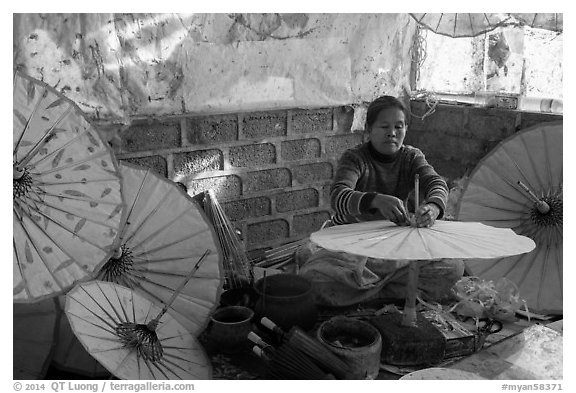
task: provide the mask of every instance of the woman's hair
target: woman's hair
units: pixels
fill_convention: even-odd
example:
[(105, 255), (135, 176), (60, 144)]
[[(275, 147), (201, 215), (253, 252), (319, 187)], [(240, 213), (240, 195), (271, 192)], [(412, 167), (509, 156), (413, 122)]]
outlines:
[(408, 113), (406, 108), (402, 101), (397, 98), (393, 96), (386, 95), (377, 98), (371, 102), (367, 109), (366, 124), (366, 129), (372, 126), (376, 119), (378, 115), (382, 110), (390, 108), (396, 108), (403, 111), (406, 118), (408, 118)]

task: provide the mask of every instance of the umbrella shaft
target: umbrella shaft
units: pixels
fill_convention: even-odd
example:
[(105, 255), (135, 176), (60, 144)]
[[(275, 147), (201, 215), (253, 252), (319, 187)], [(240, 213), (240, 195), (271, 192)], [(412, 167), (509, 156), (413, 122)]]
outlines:
[(194, 267), (191, 271), (179, 286), (173, 294), (169, 301), (165, 305), (162, 310), (159, 314), (155, 319), (151, 321), (151, 323), (155, 321), (157, 322), (167, 311), (178, 295), (196, 272), (199, 268), (201, 264), (210, 252), (208, 248), (197, 262)]
[(419, 271), (420, 266), (418, 261), (412, 260), (409, 265), (408, 270), (408, 280), (406, 290), (406, 297), (404, 309), (404, 316), (402, 322), (402, 326), (415, 326), (416, 322), (416, 310), (415, 312), (416, 302)]

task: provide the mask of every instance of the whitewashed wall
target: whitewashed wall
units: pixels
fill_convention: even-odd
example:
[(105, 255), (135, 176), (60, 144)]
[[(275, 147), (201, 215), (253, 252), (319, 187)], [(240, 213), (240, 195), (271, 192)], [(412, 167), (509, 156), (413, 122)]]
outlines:
[(14, 65), (31, 75), (61, 89), (92, 117), (104, 120), (128, 122), (135, 117), (186, 114), (208, 114), (288, 108), (309, 108), (362, 103), (382, 94), (401, 94), (403, 86), (409, 86), (410, 61), (409, 50), (416, 25), (408, 14), (113, 14), (14, 14)]

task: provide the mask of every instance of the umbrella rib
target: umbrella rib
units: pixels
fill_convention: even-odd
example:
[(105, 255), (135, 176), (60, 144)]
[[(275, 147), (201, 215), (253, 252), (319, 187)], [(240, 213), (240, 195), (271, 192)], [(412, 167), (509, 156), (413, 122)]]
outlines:
[(475, 32), (473, 24), (472, 17), (471, 13), (468, 13), (468, 17), (470, 25), (470, 31), (471, 31), (473, 36), (474, 36), (476, 32)]
[(103, 200), (96, 200), (88, 198), (76, 197), (65, 195), (55, 194), (49, 193), (43, 190), (42, 192), (34, 192), (38, 197), (40, 200), (40, 195), (43, 195), (55, 197), (70, 200), (81, 201), (92, 202), (96, 202), (100, 204), (113, 205), (118, 205), (118, 203), (116, 202), (111, 202)]
[(48, 129), (44, 135), (35, 145), (32, 149), (28, 151), (28, 152), (18, 164), (23, 167), (27, 165), (38, 153), (42, 149), (39, 149), (48, 142), (53, 131), (60, 122), (70, 113), (73, 108), (72, 104), (68, 103), (68, 107), (61, 115), (57, 121)]
[(130, 247), (134, 255), (139, 256), (143, 254), (150, 254), (167, 248), (192, 239), (206, 232), (208, 228), (203, 228), (199, 231), (185, 236), (185, 237), (178, 239), (168, 243), (163, 244), (152, 249), (146, 250), (142, 250), (141, 252), (137, 252), (139, 246), (146, 244), (150, 241), (150, 239), (160, 234), (165, 230), (169, 228), (169, 226), (178, 221), (176, 219), (165, 226), (160, 228), (138, 243)]
[[(540, 272), (540, 277), (546, 277), (546, 272), (549, 265), (550, 260), (549, 262), (550, 247), (548, 246), (544, 248), (544, 258), (542, 258), (543, 263)], [(537, 304), (541, 304), (540, 303), (544, 294), (544, 289), (542, 285), (538, 287), (537, 298)]]
[(474, 234), (467, 234), (461, 232), (457, 234), (444, 231), (435, 229), (437, 228), (431, 227), (432, 231), (429, 232), (431, 236), (436, 236), (445, 243), (449, 244), (454, 248), (452, 249), (466, 250), (465, 248), (460, 246), (458, 243), (459, 240), (473, 240), (471, 241), (477, 240), (477, 236)]
[[(149, 170), (147, 170), (144, 175), (133, 200), (132, 201), (130, 208), (125, 217), (125, 224), (129, 224), (135, 207), (139, 200), (147, 178), (148, 176)], [(124, 226), (120, 235), (121, 243), (124, 243), (123, 239), (128, 229), (129, 225), (124, 225)]]
[(167, 370), (165, 371), (170, 371), (179, 379), (183, 379), (171, 370), (165, 365), (164, 366), (164, 361), (161, 360), (157, 362), (151, 362), (154, 367), (163, 375), (165, 379), (171, 379), (167, 376), (169, 375), (162, 369), (161, 364)]
[(458, 21), (458, 13), (455, 13), (454, 16), (454, 23), (453, 32), (453, 36), (456, 36), (456, 29)]
[[(89, 244), (95, 248), (99, 249), (100, 246), (88, 240), (88, 238), (83, 237), (77, 234), (66, 227), (59, 222), (55, 220), (51, 217), (47, 215), (43, 212), (39, 210), (34, 209), (35, 212), (44, 217), (48, 220), (72, 235), (75, 236)], [(37, 224), (33, 219), (29, 220), (34, 223), (46, 236), (52, 240), (54, 244), (59, 244), (53, 240), (44, 229)], [(59, 246), (60, 249), (64, 252), (63, 248)], [(82, 218), (85, 219), (89, 221), (87, 218)], [(70, 256), (66, 251), (65, 253)], [(30, 206), (27, 203), (26, 206)], [(91, 219), (90, 222), (94, 222)]]
[[(183, 361), (188, 363), (191, 364), (202, 366), (202, 363), (198, 362), (194, 362), (186, 358), (183, 358), (170, 353), (166, 353), (164, 359), (163, 358), (163, 363), (167, 363), (171, 365), (172, 367), (177, 368), (186, 373), (188, 372), (195, 376), (198, 376), (191, 371), (193, 370), (188, 370), (183, 367), (179, 364), (167, 358), (171, 358)], [(170, 349), (189, 350), (188, 348), (174, 347), (166, 347)], [(181, 379), (176, 373), (173, 373), (177, 376)], [(165, 366), (168, 370), (169, 368)]]
[[(80, 181), (72, 181), (54, 182), (40, 181), (36, 181), (35, 184), (37, 187), (43, 189), (43, 187), (59, 186), (66, 185), (70, 185), (85, 184)], [(112, 182), (118, 181), (118, 177), (112, 177), (108, 178), (91, 179), (89, 182), (91, 185), (97, 183), (104, 183), (106, 184)], [(59, 196), (54, 194), (49, 194), (52, 195)], [(43, 194), (48, 194), (47, 192)], [(101, 203), (106, 203), (105, 201)], [(38, 174), (33, 174), (36, 175)]]
[(524, 283), (529, 272), (533, 267), (537, 259), (538, 254), (537, 250), (536, 252), (531, 253), (531, 258), (528, 263), (525, 261), (521, 261), (524, 263), (522, 263), (525, 267), (520, 278), (516, 284), (519, 286), (524, 284)]
[(441, 22), (444, 14), (442, 13), (440, 13), (440, 18), (439, 16), (438, 22), (434, 31), (437, 32)]
[(407, 240), (413, 230), (409, 229), (405, 231), (399, 231), (382, 238), (383, 240), (378, 243), (374, 243), (370, 246), (367, 246), (367, 248), (372, 248), (385, 241), (396, 237), (401, 237), (401, 239), (396, 246), (392, 249), (389, 251), (392, 253), (398, 250), (403, 248), (406, 243)]
[[(65, 214), (71, 214), (70, 212), (60, 208), (52, 204), (45, 201), (38, 200), (31, 198), (26, 198), (34, 202), (34, 207), (26, 202), (21, 204), (28, 206), (32, 210), (46, 217), (49, 217), (44, 214), (40, 208), (36, 207), (36, 203), (41, 203), (45, 206)], [(84, 218), (91, 223), (97, 224), (103, 226), (110, 228), (115, 228), (115, 226), (96, 220), (85, 217), (80, 218)], [(117, 203), (104, 203), (107, 204), (112, 204), (117, 205)], [(76, 217), (81, 217), (79, 216), (75, 215)]]
[[(34, 174), (39, 176), (41, 175), (45, 176), (57, 172), (61, 172), (71, 168), (73, 168), (84, 163), (94, 161), (94, 160), (103, 156), (109, 156), (110, 154), (107, 150), (102, 149), (97, 152), (93, 154), (86, 157), (80, 161), (71, 162), (65, 165), (53, 167), (53, 168), (42, 171), (37, 172), (33, 172)], [(32, 169), (36, 169), (38, 165), (52, 156), (66, 148), (77, 139), (82, 135), (83, 135), (87, 132), (85, 132), (75, 137), (65, 144), (61, 146), (57, 149), (49, 153), (33, 164), (28, 169), (32, 172)], [(102, 169), (108, 172), (108, 170)]]
[[(200, 254), (193, 253), (195, 254), (182, 255), (177, 257), (157, 258), (148, 258), (148, 256), (144, 257), (140, 256), (143, 254), (139, 254), (135, 256), (133, 261), (134, 265), (144, 265), (162, 263), (174, 261), (182, 261), (195, 258), (201, 256)], [(145, 271), (144, 269), (140, 271)]]
[[(390, 231), (396, 227), (382, 227), (371, 229), (366, 230), (361, 229), (351, 230), (343, 226), (341, 230), (334, 230), (330, 232), (335, 232), (330, 236), (336, 239), (344, 239), (354, 235), (365, 234), (369, 235), (370, 234), (383, 235), (383, 232), (386, 233)], [(332, 227), (335, 228), (341, 228), (339, 227)], [(338, 232), (342, 232), (339, 235)]]
[[(19, 137), (17, 142), (13, 150), (13, 157), (16, 156), (16, 153), (25, 134), (27, 130), (28, 131), (31, 118), (35, 115), (40, 105), (47, 95), (48, 91), (48, 90), (45, 86), (44, 88), (41, 97), (36, 104), (32, 112), (28, 118), (26, 124), (22, 133)], [(34, 88), (35, 91), (36, 89), (36, 84), (29, 80), (27, 81), (32, 84)], [(16, 84), (16, 75), (14, 79), (14, 84)]]
[[(521, 195), (525, 199), (531, 201), (527, 194), (516, 187), (516, 181), (512, 181), (504, 176), (504, 172), (499, 167), (497, 171), (491, 167), (489, 162), (486, 162), (484, 166), (510, 186), (510, 188), (514, 190), (517, 194)], [(486, 187), (482, 187), (494, 193), (507, 199), (507, 200), (514, 200)], [(520, 170), (520, 173), (527, 183), (529, 183), (524, 174)], [(514, 164), (517, 168), (518, 166), (514, 160)], [(503, 144), (502, 148), (505, 146)], [(518, 202), (520, 204), (522, 203)]]
[[(163, 304), (165, 303), (155, 292), (145, 289), (140, 283), (133, 279), (129, 281), (135, 285), (126, 285), (130, 288), (137, 288), (141, 291), (145, 293), (152, 298)], [(136, 276), (141, 281), (153, 285), (173, 293), (174, 292), (174, 288), (159, 283), (148, 278), (144, 276)], [(196, 301), (196, 299), (192, 297), (188, 297), (182, 294), (179, 294), (181, 298), (187, 297), (188, 301), (197, 305), (204, 307), (200, 302)], [(177, 312), (179, 312), (172, 306), (170, 308)], [(129, 277), (124, 277), (127, 282)], [(187, 320), (191, 317), (186, 316)], [(196, 278), (196, 276), (193, 277)]]
[[(518, 165), (514, 159), (513, 162), (517, 166), (518, 170), (522, 175), (528, 184), (532, 191), (545, 189), (545, 185), (540, 176), (539, 169), (537, 165), (532, 154), (526, 154), (531, 167), (531, 173), (535, 176), (538, 187), (530, 183), (529, 179), (527, 177)], [(530, 152), (531, 150), (527, 144), (526, 140), (524, 138), (520, 138), (526, 152)], [(506, 150), (505, 149), (505, 145), (501, 146)]]
[[(40, 257), (40, 259), (45, 267), (47, 271), (54, 281), (60, 288), (61, 291), (64, 287), (60, 281), (53, 273), (50, 269), (49, 266), (44, 263), (45, 262), (42, 258), (40, 252), (36, 246), (36, 244), (31, 240), (32, 238), (26, 227), (23, 222), (24, 221), (19, 221), (20, 226), (25, 233), (28, 239), (30, 239), (30, 243)], [(30, 220), (33, 224), (38, 227), (37, 223), (34, 220)], [(52, 240), (53, 244), (57, 246), (57, 243), (55, 242), (46, 234), (46, 236)], [(66, 255), (70, 257), (70, 256), (62, 250)], [(74, 259), (74, 263), (78, 263), (75, 261)], [(43, 230), (39, 227), (42, 232)], [(62, 249), (59, 246), (57, 247)], [(82, 270), (86, 271), (85, 269)], [(22, 269), (21, 272), (22, 274)]]
[(20, 273), (20, 276), (22, 280), (23, 286), (24, 284), (23, 288), (27, 295), (27, 297), (30, 297), (31, 295), (29, 288), (29, 284), (27, 278), (24, 276), (22, 268), (22, 263), (21, 265), (20, 258), (21, 258), (18, 254), (18, 249), (17, 249), (15, 241), (13, 237), (13, 248), (15, 251), (16, 256), (17, 260), (17, 266)]
[(548, 178), (549, 180), (548, 187), (549, 189), (553, 187), (551, 183), (554, 177), (551, 171), (552, 165), (551, 166), (550, 155), (547, 153), (551, 150), (549, 150), (549, 146), (550, 142), (549, 141), (548, 134), (543, 132), (541, 132), (542, 138), (543, 136), (544, 146), (544, 150), (546, 161), (546, 167), (548, 174), (547, 180)]
[[(106, 326), (101, 325), (94, 322), (89, 319), (83, 317), (71, 311), (68, 311), (67, 314), (76, 318), (95, 327), (108, 333), (115, 334), (115, 330), (113, 329), (113, 325), (109, 323), (104, 319), (95, 314), (94, 315), (106, 325)], [(94, 336), (81, 332), (77, 333), (86, 336), (91, 337), (95, 337), (101, 339), (111, 340), (113, 339), (106, 338), (99, 336)], [(90, 312), (86, 307), (84, 308)], [(106, 328), (106, 327), (107, 325), (110, 329)]]
[[(70, 299), (74, 300), (80, 305), (87, 311), (93, 315), (93, 316), (102, 321), (102, 322), (110, 327), (113, 327), (112, 323), (111, 323), (103, 318), (98, 314), (94, 311), (90, 309), (85, 305), (77, 299), (70, 295)], [(105, 314), (110, 317), (110, 319), (114, 320), (110, 314), (101, 306), (97, 303), (96, 303)], [(78, 316), (77, 317), (87, 322), (90, 322), (86, 319)], [(96, 302), (96, 300), (92, 298), (92, 295), (87, 295), (90, 297)], [(68, 313), (74, 315), (72, 312), (68, 311)], [(80, 288), (84, 289), (81, 285)], [(104, 329), (103, 326), (102, 329)], [(84, 291), (87, 293), (85, 290)]]
[[(520, 213), (526, 213), (524, 209), (520, 210), (514, 210), (507, 208), (503, 208), (499, 206), (491, 205), (487, 204), (482, 201), (478, 202), (473, 200), (470, 200), (465, 202), (469, 204), (487, 208), (494, 210), (505, 212)], [(510, 201), (522, 206), (524, 208), (526, 208), (526, 205), (513, 199), (508, 198), (505, 196), (494, 192), (495, 194), (507, 199)], [(481, 187), (485, 188), (486, 187), (480, 186)]]
[[(143, 218), (138, 227), (133, 229), (131, 235), (126, 239), (126, 243), (128, 243), (140, 230), (158, 211), (161, 206), (164, 206), (164, 203), (168, 197), (172, 188), (169, 192), (163, 193), (161, 200), (157, 203), (147, 216)], [(177, 217), (173, 220), (179, 219), (182, 213), (175, 216)], [(148, 170), (146, 174), (148, 176)]]

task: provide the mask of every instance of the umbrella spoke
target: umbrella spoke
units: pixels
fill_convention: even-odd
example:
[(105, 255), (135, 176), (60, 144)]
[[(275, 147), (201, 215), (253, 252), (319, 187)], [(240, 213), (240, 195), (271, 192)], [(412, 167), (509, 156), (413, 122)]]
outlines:
[[(39, 210), (34, 211), (43, 217), (44, 217), (46, 221), (49, 221), (66, 232), (70, 233), (74, 238), (78, 238), (83, 242), (88, 244), (96, 248), (100, 248), (98, 244), (93, 243), (89, 238), (80, 236), (72, 230), (63, 225), (61, 222), (57, 221), (52, 217)], [(37, 224), (35, 220), (31, 219), (30, 221), (34, 223), (44, 234), (54, 242), (54, 244), (59, 244), (53, 240), (47, 232), (47, 231)], [(95, 223), (96, 222), (90, 221), (86, 218), (81, 218), (87, 222)], [(59, 247), (63, 252), (67, 254), (63, 248), (64, 247)]]
[[(135, 207), (139, 200), (147, 178), (150, 170), (146, 170), (140, 183), (137, 191), (128, 211), (127, 212), (125, 220), (126, 224), (129, 224), (133, 214)], [(128, 225), (123, 225), (122, 232), (120, 236), (121, 242), (124, 243), (124, 237), (128, 229)]]
[[(102, 226), (115, 229), (117, 226), (112, 225), (108, 223), (109, 220), (104, 221), (96, 220), (90, 218), (77, 216), (79, 218), (85, 218), (88, 222)], [(26, 198), (31, 200), (35, 204), (31, 205), (27, 203), (23, 204), (31, 210), (48, 218), (52, 218), (44, 214), (42, 209), (39, 208), (36, 204), (36, 200), (30, 198)], [(70, 214), (65, 210), (55, 205), (48, 203), (43, 200), (42, 203), (47, 207), (64, 214)], [(108, 203), (109, 202), (104, 202), (104, 204), (116, 205), (117, 203), (112, 202)], [(67, 198), (70, 199), (76, 199), (74, 198)], [(54, 223), (55, 221), (51, 219)]]
[[(42, 258), (41, 256), (40, 259), (43, 264), (45, 268), (44, 273), (49, 275), (56, 284), (61, 288), (63, 287), (62, 282), (54, 275), (54, 271), (52, 271)], [(24, 221), (20, 221), (15, 224), (20, 227), (26, 235), (28, 239), (32, 238), (27, 228), (24, 224)], [(36, 242), (30, 242), (31, 246), (36, 252), (40, 257), (41, 255), (40, 251), (37, 247)], [(54, 246), (58, 247), (56, 242), (55, 242), (46, 234), (47, 237), (52, 241)], [(28, 220), (31, 222), (37, 227), (38, 227), (34, 220)], [(79, 264), (77, 262), (73, 260), (73, 263)], [(64, 252), (67, 256), (69, 255)], [(22, 270), (21, 271), (22, 274)]]
[[(168, 248), (173, 246), (193, 239), (198, 236), (203, 234), (209, 229), (201, 227), (199, 231), (187, 234), (182, 237), (171, 242), (166, 243), (153, 249), (146, 250), (141, 251), (141, 253), (151, 253)], [(171, 226), (176, 223), (183, 217), (179, 215), (165, 225), (159, 228), (144, 239), (135, 244), (132, 244), (130, 248), (133, 250), (138, 250), (140, 246), (147, 244), (152, 239), (160, 235)], [(133, 251), (137, 255), (141, 255), (137, 253)]]
[(552, 184), (554, 178), (554, 174), (552, 172), (552, 165), (550, 157), (548, 153), (549, 152), (551, 151), (550, 142), (548, 137), (546, 133), (542, 132), (541, 134), (543, 138), (544, 151), (545, 155), (545, 166), (547, 174), (546, 179), (548, 179), (547, 187), (545, 187), (549, 189), (553, 188), (554, 184)]
[[(508, 145), (504, 144), (500, 147), (508, 156), (517, 172), (521, 177), (523, 179), (516, 179), (516, 183), (520, 180), (524, 179), (522, 182), (528, 185), (530, 189), (535, 190), (540, 190), (545, 188), (538, 174), (535, 170), (536, 168), (536, 164), (532, 156), (530, 155), (527, 156), (529, 163), (530, 161), (531, 168), (522, 168), (518, 161), (513, 158), (514, 154), (507, 151)], [(527, 174), (526, 170), (530, 170), (529, 174), (530, 173), (535, 176), (536, 185)], [(527, 152), (529, 148), (526, 144), (525, 139), (521, 138), (521, 142), (524, 146)]]
[[(549, 259), (550, 253), (550, 247), (544, 247), (543, 250), (544, 254), (544, 258), (542, 258), (542, 262), (540, 270), (540, 277), (546, 277), (547, 275), (548, 268), (551, 262)], [(544, 288), (544, 286), (540, 286), (537, 290), (537, 296), (538, 302), (541, 302), (545, 293), (543, 292), (547, 292), (548, 288)]]
[[(508, 197), (502, 194), (500, 194), (486, 188), (484, 189), (488, 191), (515, 204), (516, 204), (522, 207), (517, 210), (513, 210), (508, 207), (502, 207), (498, 205), (494, 205), (486, 203), (485, 199), (479, 200), (471, 200), (467, 201), (467, 204), (472, 205), (478, 206), (482, 208), (493, 210), (497, 212), (508, 213), (512, 213), (520, 215), (524, 215), (528, 213), (526, 213), (526, 206), (525, 202), (521, 202), (517, 200)], [(478, 187), (484, 187), (480, 185)]]
[(86, 128), (84, 132), (76, 134), (76, 136), (57, 149), (47, 154), (40, 159), (27, 167), (33, 175), (40, 176), (38, 175), (46, 176), (55, 173), (62, 172), (66, 170), (88, 162), (94, 161), (98, 158), (107, 156), (107, 150), (101, 150), (87, 156), (81, 160), (71, 162), (64, 165), (59, 165), (52, 168), (44, 170), (40, 173), (35, 173), (34, 170), (40, 164), (46, 160), (51, 159), (59, 153), (63, 151), (78, 140), (89, 132)]
[[(57, 186), (66, 185), (72, 185), (83, 184), (79, 181), (75, 180), (76, 181), (61, 181), (57, 182), (41, 181), (36, 181), (35, 183), (39, 188), (44, 189), (43, 187)], [(115, 180), (114, 176), (113, 177), (106, 178), (92, 179), (90, 180), (90, 184), (104, 183), (105, 184)], [(45, 193), (46, 195), (60, 196), (60, 195)], [(106, 203), (106, 201), (102, 201), (102, 203)]]
[(99, 324), (94, 322), (90, 319), (83, 317), (72, 312), (68, 314), (77, 318), (82, 321), (83, 321), (97, 329), (109, 334), (113, 337), (108, 337), (100, 335), (89, 334), (82, 332), (77, 333), (83, 336), (88, 337), (95, 338), (99, 340), (105, 340), (114, 342), (118, 340), (118, 339), (112, 324), (108, 323), (103, 319), (100, 320), (106, 325)]
[(200, 378), (200, 375), (194, 374), (192, 370), (185, 368), (178, 363), (180, 362), (173, 361), (169, 358), (173, 358), (180, 361), (197, 366), (202, 366), (204, 365), (200, 362), (194, 362), (189, 359), (180, 357), (178, 357), (170, 353), (166, 355), (167, 356), (163, 359), (163, 363), (169, 364), (173, 368), (178, 369), (185, 373), (190, 373), (195, 377)]
[[(18, 288), (22, 287), (24, 291), (28, 294), (30, 294), (30, 292), (27, 278), (23, 273), (22, 263), (19, 261), (24, 259), (19, 255), (18, 250), (16, 246), (15, 240), (13, 238), (13, 249), (15, 254), (18, 261), (18, 263), (16, 267), (18, 270), (20, 274), (19, 275), (22, 281), (21, 282), (16, 288)], [(14, 289), (15, 292), (19, 293), (22, 291), (20, 290)]]
[[(21, 134), (18, 136), (17, 141), (14, 147), (13, 152), (13, 157), (16, 157), (16, 154), (20, 147), (20, 144), (25, 134), (29, 129), (30, 121), (38, 111), (39, 106), (47, 95), (48, 91), (46, 87), (44, 87), (44, 90), (40, 97), (41, 97), (36, 103), (30, 115), (26, 120), (26, 124), (25, 124)], [(33, 84), (29, 84), (31, 89), (35, 89), (35, 86)], [(16, 85), (17, 77), (15, 74), (14, 83)]]
[[(132, 233), (125, 241), (127, 244), (132, 238), (132, 237), (138, 233), (142, 227), (145, 227), (149, 221), (158, 211), (161, 207), (165, 207), (165, 202), (169, 195), (169, 191), (162, 194), (162, 197), (154, 207), (143, 219), (137, 227), (132, 229)], [(175, 220), (180, 219), (180, 215), (185, 213), (185, 211), (176, 215)], [(146, 179), (145, 175), (144, 181)], [(143, 189), (141, 188), (139, 192)], [(140, 214), (142, 212), (137, 212)], [(147, 171), (146, 175), (148, 174)]]
[[(96, 303), (101, 309), (104, 313), (109, 319), (103, 318), (100, 314), (96, 312), (98, 310), (93, 310), (89, 308), (80, 301), (73, 297), (69, 297), (69, 299), (76, 301), (82, 308), (104, 324), (114, 328), (114, 324), (108, 320), (114, 321), (113, 317), (103, 308)], [(92, 323), (91, 321), (83, 317), (76, 315), (72, 312), (68, 311), (68, 315), (75, 316), (80, 319), (87, 322)], [(106, 330), (103, 326), (99, 328)], [(95, 300), (92, 298), (93, 302)]]
[(68, 103), (68, 108), (64, 111), (56, 122), (47, 130), (45, 134), (35, 145), (32, 149), (27, 152), (27, 153), (18, 164), (20, 167), (24, 167), (40, 152), (42, 147), (54, 136), (55, 129), (57, 125), (59, 125), (62, 120), (72, 112), (73, 106), (72, 104)]
[[(487, 162), (488, 163), (484, 163), (484, 167), (489, 170), (498, 178), (504, 181), (509, 187), (508, 191), (515, 191), (515, 194), (522, 196), (517, 203), (522, 205), (526, 202), (519, 202), (527, 200), (531, 202), (531, 200), (526, 194), (526, 193), (516, 187), (517, 180), (511, 179), (505, 176), (504, 172), (501, 167), (492, 168), (491, 163)], [(490, 185), (486, 186), (482, 186), (481, 184), (476, 184), (474, 185), (482, 187), (490, 192), (502, 197), (510, 201), (514, 199), (505, 196), (505, 195), (490, 187)]]
[(53, 194), (44, 191), (40, 192), (35, 192), (41, 202), (45, 201), (39, 195), (44, 195), (48, 196), (55, 197), (63, 201), (65, 200), (80, 201), (91, 202), (95, 202), (100, 204), (113, 205), (118, 205), (118, 202), (108, 201), (100, 199), (95, 199), (87, 197), (86, 198), (78, 196), (66, 195), (57, 194)]

